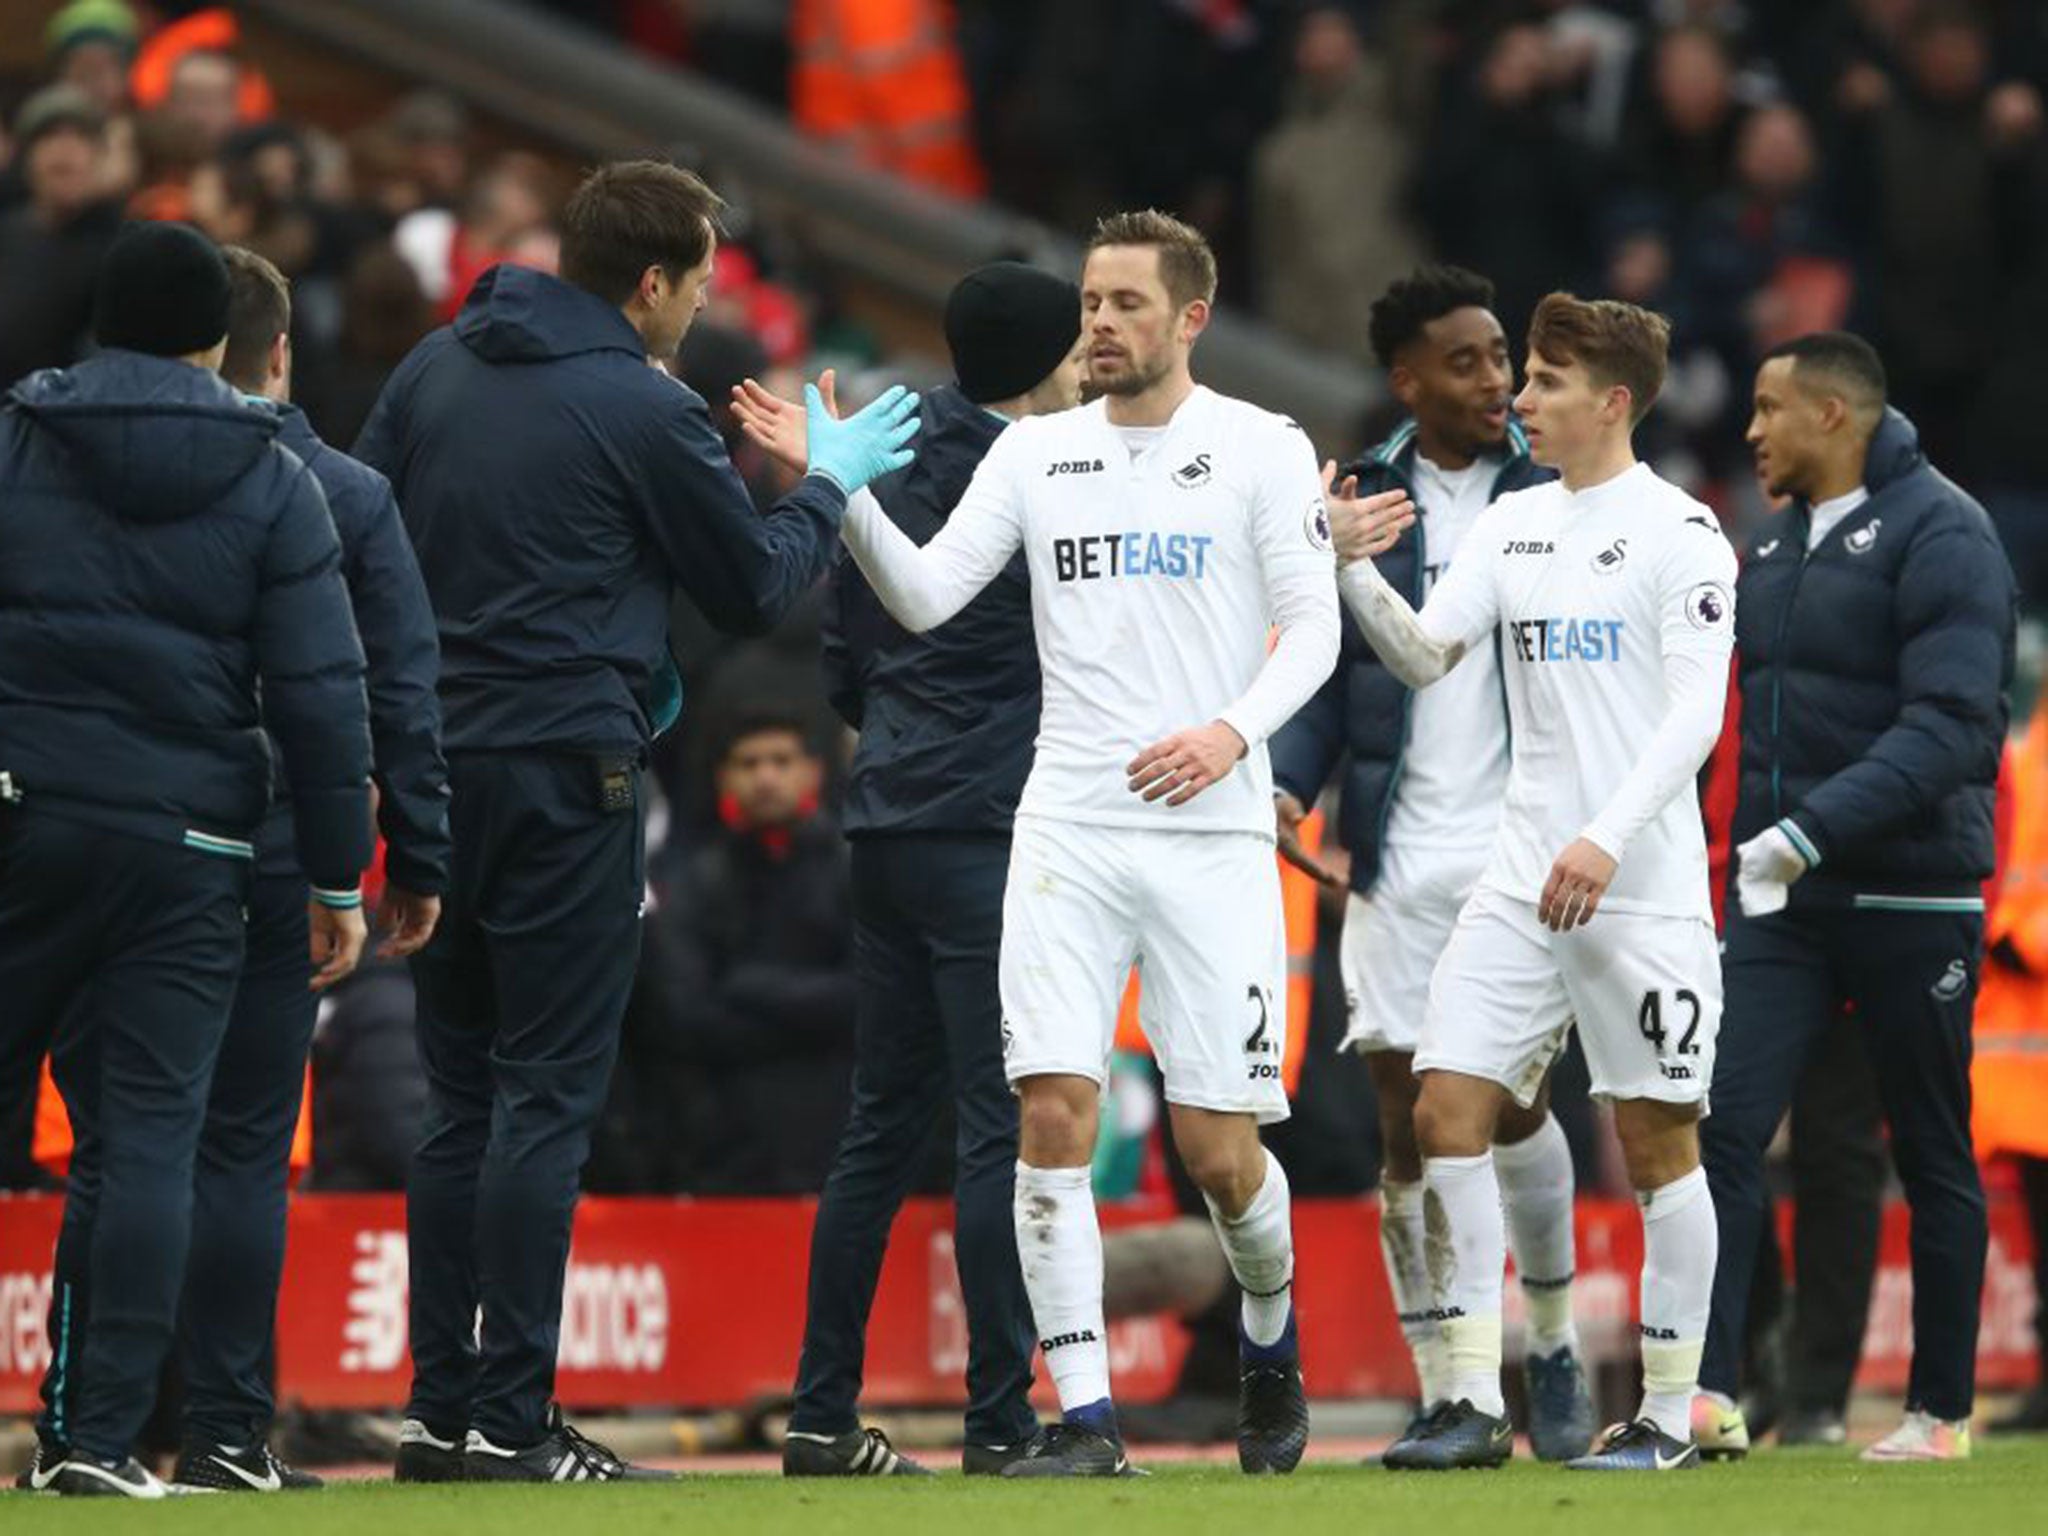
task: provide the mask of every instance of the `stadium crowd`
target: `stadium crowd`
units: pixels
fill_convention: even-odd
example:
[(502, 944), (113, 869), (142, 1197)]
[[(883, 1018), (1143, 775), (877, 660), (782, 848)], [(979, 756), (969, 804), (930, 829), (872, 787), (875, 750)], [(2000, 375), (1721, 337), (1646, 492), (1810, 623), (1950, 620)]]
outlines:
[[(658, 0), (551, 5), (788, 112), (803, 129), (954, 196), (986, 196), (1074, 230), (1112, 206), (1179, 209), (1217, 248), (1224, 295), (1300, 341), (1371, 363), (1367, 310), (1391, 281), (1432, 257), (1489, 274), (1511, 338), (1551, 288), (1612, 294), (1672, 317), (1671, 376), (1641, 439), (1645, 458), (1743, 528), (1763, 512), (1742, 434), (1758, 359), (1789, 336), (1844, 327), (1869, 337), (1888, 360), (1892, 401), (1916, 420), (1930, 455), (1982, 500), (1997, 522), (2027, 601), (2048, 591), (2048, 385), (2031, 346), (2048, 321), (2048, 14), (2029, 0), (1612, 0), (1136, 0), (1119, 6), (938, 0), (879, 8), (916, 47), (907, 56), (831, 0), (711, 10)], [(291, 282), (297, 401), (329, 443), (354, 443), (391, 371), (495, 263), (555, 269), (560, 214), (577, 169), (477, 122), (449, 96), (422, 91), (362, 122), (309, 122), (277, 95), (228, 7), (74, 0), (49, 21), (42, 74), (0, 84), (0, 387), (85, 356), (98, 267), (126, 219), (179, 220), (269, 258)], [(675, 643), (691, 708), (655, 757), (662, 798), (650, 821), (648, 937), (588, 1186), (617, 1193), (789, 1194), (821, 1187), (846, 1107), (855, 1008), (846, 858), (833, 818), (847, 753), (816, 671), (821, 602), (813, 598), (765, 639), (733, 642), (679, 611)], [(778, 232), (740, 216), (676, 371), (713, 405), (736, 464), (764, 507), (796, 483), (723, 416), (732, 384), (759, 376), (785, 394), (824, 362), (928, 375), (930, 361), (885, 357)], [(404, 967), (369, 964), (326, 1003), (315, 1047), (312, 1188), (398, 1188), (423, 1100)], [(1308, 1052), (1292, 1120), (1270, 1138), (1300, 1193), (1358, 1193), (1376, 1182), (1380, 1143), (1362, 1063), (1333, 1051), (1345, 1019), (1333, 936), (1315, 946)], [(1554, 1089), (1584, 1189), (1620, 1187), (1574, 1056)], [(35, 1100), (0, 1086), (0, 1181), (36, 1184)], [(948, 1189), (950, 1136), (938, 1135), (920, 1188)], [(1326, 449), (1350, 457), (1378, 438), (1391, 416)], [(898, 79), (865, 78), (866, 58), (887, 55)]]

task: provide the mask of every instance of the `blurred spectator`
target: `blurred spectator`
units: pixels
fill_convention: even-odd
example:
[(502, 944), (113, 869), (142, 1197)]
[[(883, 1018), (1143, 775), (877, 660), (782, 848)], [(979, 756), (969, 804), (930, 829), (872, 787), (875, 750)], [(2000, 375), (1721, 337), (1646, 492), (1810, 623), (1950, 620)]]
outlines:
[(969, 132), (967, 91), (949, 0), (794, 0), (791, 12), (792, 67), (791, 102), (796, 125), (811, 137), (935, 191), (962, 198), (980, 197), (986, 178)]
[(1861, 82), (1848, 104), (1856, 114), (1856, 130), (1846, 149), (1847, 164), (1861, 173), (1859, 235), (1873, 269), (1874, 322), (1890, 367), (1894, 402), (1916, 420), (1930, 458), (1960, 460), (1968, 419), (2002, 327), (2002, 237), (2008, 224), (2024, 220), (2027, 196), (2037, 194), (2043, 119), (2041, 98), (2033, 85), (2014, 81), (1992, 87), (1990, 36), (1977, 10), (1954, 0), (1928, 0), (1906, 33), (1906, 78), (1895, 87), (1874, 76)]
[[(217, 61), (184, 78), (181, 112), (205, 122), (217, 122), (224, 112), (216, 96), (224, 80), (231, 92), (231, 107), (226, 110), (226, 123), (263, 121), (276, 115), (277, 105), (269, 83), (260, 70), (240, 58), (241, 30), (232, 10), (224, 5), (197, 9), (156, 29), (143, 42), (130, 74), (129, 87), (137, 105), (147, 111), (171, 104), (183, 61), (191, 54), (214, 54), (225, 60), (232, 72), (224, 71)], [(225, 136), (226, 126), (220, 127), (218, 136)]]
[(472, 132), (467, 112), (457, 100), (437, 91), (418, 91), (404, 98), (389, 116), (382, 128), (396, 147), (416, 199), (412, 205), (454, 210), (469, 182)]
[(1658, 37), (1650, 56), (1646, 98), (1639, 102), (1625, 131), (1624, 150), (1628, 175), (1641, 195), (1654, 199), (1675, 224), (1725, 189), (1731, 179), (1738, 119), (1733, 65), (1721, 36), (1709, 27), (1689, 24)]
[(1717, 408), (1701, 408), (1690, 425), (1716, 473), (1739, 473), (1749, 460), (1742, 434), (1749, 399), (1733, 382), (1750, 377), (1766, 350), (1797, 335), (1839, 328), (1846, 322), (1855, 287), (1854, 273), (1823, 197), (1813, 136), (1804, 115), (1794, 106), (1779, 104), (1756, 109), (1743, 120), (1735, 141), (1735, 185), (1707, 203), (1681, 231), (1682, 336), (1712, 353), (1722, 385)]
[(1444, 98), (1421, 165), (1416, 198), (1439, 258), (1490, 275), (1499, 294), (1498, 312), (1517, 349), (1537, 301), (1550, 290), (1582, 284), (1593, 259), (1594, 195), (1599, 169), (1583, 146), (1570, 139), (1560, 127), (1545, 33), (1531, 24), (1503, 29), (1484, 53), (1474, 78), (1455, 86)]
[(51, 72), (56, 80), (84, 91), (109, 118), (124, 109), (128, 102), (128, 72), (136, 50), (139, 28), (134, 9), (122, 0), (75, 0), (52, 17), (45, 31)]
[(187, 127), (202, 154), (209, 155), (218, 150), (242, 119), (240, 100), (242, 67), (232, 55), (220, 51), (196, 49), (181, 55), (169, 69), (166, 91), (157, 110), (174, 123)]
[(846, 849), (837, 827), (818, 807), (824, 766), (806, 739), (799, 713), (756, 706), (729, 726), (718, 762), (719, 827), (683, 849), (647, 923), (644, 978), (674, 1045), (673, 1134), (682, 1139), (690, 1193), (772, 1195), (820, 1190), (846, 1112), (853, 1055), (854, 991)]
[(1294, 73), (1285, 111), (1255, 152), (1250, 212), (1260, 308), (1266, 319), (1311, 345), (1369, 356), (1368, 324), (1371, 301), (1389, 282), (1415, 265), (1420, 251), (1399, 204), (1408, 153), (1404, 138), (1388, 113), (1384, 62), (1367, 51), (1349, 7), (1320, 3), (1303, 16), (1294, 41)]
[(300, 359), (299, 399), (316, 429), (327, 441), (354, 442), (390, 371), (435, 324), (434, 314), (410, 265), (386, 242), (365, 248), (348, 273), (342, 289), (342, 331), (332, 354), (318, 359)]
[(556, 201), (550, 169), (536, 155), (509, 152), (492, 162), (463, 197), (459, 214), (430, 204), (400, 219), (393, 236), (396, 247), (413, 269), (439, 320), (452, 321), (478, 275), (504, 260), (553, 272), (558, 254), (549, 226)]
[(103, 256), (120, 228), (119, 208), (105, 196), (105, 119), (94, 101), (74, 85), (58, 84), (38, 92), (25, 104), (14, 125), (18, 159), (23, 171), (26, 201), (0, 214), (0, 388), (38, 368), (68, 365), (84, 354), (95, 283)]
[(367, 962), (322, 1002), (312, 1050), (313, 1159), (306, 1186), (324, 1191), (394, 1191), (404, 1189), (407, 1169), (424, 1121), (427, 1091), (414, 1033), (415, 999), (410, 975), (403, 962)]

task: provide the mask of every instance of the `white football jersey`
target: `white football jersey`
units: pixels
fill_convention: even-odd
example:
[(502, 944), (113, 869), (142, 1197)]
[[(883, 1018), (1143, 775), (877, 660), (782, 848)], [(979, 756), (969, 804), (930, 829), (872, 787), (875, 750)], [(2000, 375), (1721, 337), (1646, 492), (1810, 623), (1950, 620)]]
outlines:
[[(1530, 902), (1537, 901), (1557, 855), (1583, 835), (1614, 851), (1601, 822), (1668, 711), (1666, 658), (1687, 656), (1725, 676), (1733, 636), (1735, 555), (1711, 510), (1641, 465), (1576, 495), (1559, 481), (1502, 496), (1483, 513), (1419, 616), (1435, 639), (1488, 646), (1498, 625), (1510, 707), (1512, 758), (1500, 828), (1482, 885)], [(1711, 914), (1703, 820), (1688, 780), (1628, 839), (1602, 909), (1691, 917)]]
[[(1435, 884), (1438, 866), (1447, 858), (1452, 865), (1476, 865), (1494, 840), (1510, 758), (1501, 673), (1491, 645), (1477, 646), (1451, 674), (1429, 688), (1415, 691), (1408, 701), (1407, 739), (1383, 839), (1379, 891), (1397, 897)], [(1410, 477), (1419, 517), (1418, 533), (1424, 556), (1423, 599), (1448, 575), (1488, 503), (1503, 464), (1498, 458), (1481, 457), (1462, 471), (1442, 471), (1417, 452)]]
[[(1099, 401), (1076, 410), (1020, 420), (999, 435), (943, 529), (911, 561), (857, 496), (849, 510), (848, 541), (885, 603), (907, 621), (941, 622), (1023, 547), (1027, 557), (1044, 693), (1036, 752), (1018, 814), (1094, 824), (1273, 835), (1272, 780), (1265, 739), (1312, 695), (1335, 664), (1339, 627), (1328, 516), (1313, 448), (1296, 423), (1197, 386), (1158, 436), (1134, 454)], [(1127, 766), (1140, 751), (1174, 732), (1223, 718), (1245, 738), (1249, 751), (1229, 775), (1181, 807), (1143, 800), (1128, 789)], [(1282, 635), (1269, 657), (1269, 628), (1277, 623)]]

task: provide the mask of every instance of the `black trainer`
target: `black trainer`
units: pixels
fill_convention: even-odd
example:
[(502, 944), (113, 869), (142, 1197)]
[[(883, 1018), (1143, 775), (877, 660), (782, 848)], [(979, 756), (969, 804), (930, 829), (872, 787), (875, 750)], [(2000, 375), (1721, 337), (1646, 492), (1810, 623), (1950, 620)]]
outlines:
[(226, 1492), (257, 1492), (264, 1493), (319, 1489), (324, 1481), (313, 1474), (297, 1470), (277, 1456), (265, 1442), (259, 1442), (239, 1450), (215, 1443), (187, 1443), (181, 1450), (171, 1481), (178, 1488)]
[(64, 1496), (104, 1496), (162, 1500), (170, 1492), (163, 1483), (132, 1457), (105, 1462), (74, 1450), (60, 1465), (47, 1485), (48, 1490)]
[(606, 1447), (583, 1436), (565, 1421), (557, 1404), (549, 1411), (549, 1433), (539, 1443), (521, 1449), (497, 1446), (476, 1429), (468, 1432), (463, 1459), (466, 1480), (550, 1482), (675, 1480), (675, 1473), (629, 1464)]
[(39, 1430), (35, 1447), (28, 1465), (15, 1479), (14, 1486), (23, 1491), (46, 1491), (69, 1456), (71, 1451), (60, 1442), (46, 1437)]
[(1468, 1399), (1441, 1407), (1428, 1417), (1420, 1432), (1391, 1446), (1383, 1458), (1383, 1465), (1394, 1470), (1443, 1470), (1500, 1468), (1513, 1454), (1513, 1428), (1506, 1416), (1496, 1417), (1478, 1410)]
[(1001, 1476), (1010, 1464), (1023, 1460), (1028, 1451), (1029, 1440), (1001, 1445), (978, 1444), (970, 1442), (963, 1445), (961, 1460), (963, 1474), (971, 1476)]
[(1003, 1468), (1000, 1475), (1006, 1478), (1071, 1477), (1118, 1477), (1133, 1473), (1120, 1439), (1105, 1435), (1081, 1425), (1062, 1421), (1044, 1426), (1025, 1448), (1022, 1456)]
[(1254, 1346), (1240, 1334), (1241, 1367), (1237, 1438), (1240, 1467), (1246, 1474), (1291, 1474), (1303, 1457), (1309, 1433), (1309, 1415), (1300, 1365), (1295, 1321), (1291, 1314), (1282, 1337), (1269, 1349)]
[(786, 1436), (783, 1457), (783, 1476), (788, 1477), (929, 1476), (931, 1470), (894, 1450), (885, 1432), (875, 1428), (856, 1429), (835, 1437), (791, 1433)]
[(394, 1481), (404, 1483), (460, 1482), (465, 1476), (463, 1436), (460, 1431), (445, 1437), (437, 1434), (418, 1418), (406, 1418), (401, 1424), (394, 1464)]

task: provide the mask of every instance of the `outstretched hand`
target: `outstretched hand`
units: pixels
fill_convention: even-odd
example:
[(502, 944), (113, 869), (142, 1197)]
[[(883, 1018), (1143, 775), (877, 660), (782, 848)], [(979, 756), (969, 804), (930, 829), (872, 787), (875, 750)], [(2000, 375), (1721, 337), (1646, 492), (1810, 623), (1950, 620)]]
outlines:
[[(778, 397), (751, 376), (732, 388), (732, 411), (747, 437), (777, 462), (800, 476), (808, 467), (807, 411), (803, 405)], [(836, 398), (836, 371), (829, 368), (822, 373), (817, 386), (825, 411), (835, 418), (839, 415)]]
[(1391, 548), (1416, 519), (1415, 507), (1405, 490), (1396, 489), (1361, 498), (1356, 475), (1346, 476), (1341, 485), (1336, 482), (1337, 468), (1334, 459), (1323, 466), (1323, 487), (1330, 518), (1332, 540), (1340, 565), (1376, 556)]

